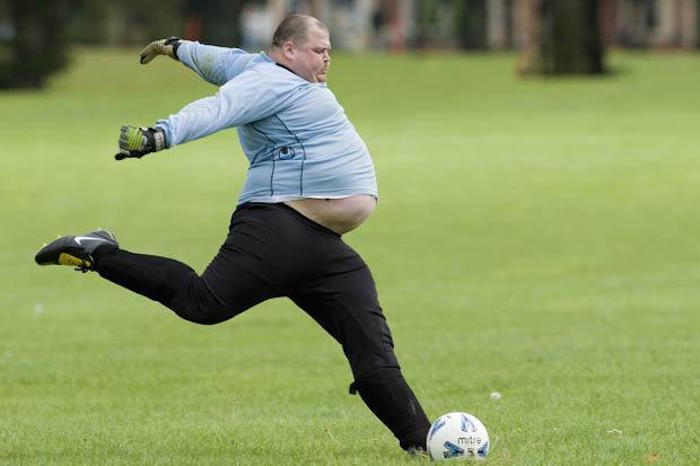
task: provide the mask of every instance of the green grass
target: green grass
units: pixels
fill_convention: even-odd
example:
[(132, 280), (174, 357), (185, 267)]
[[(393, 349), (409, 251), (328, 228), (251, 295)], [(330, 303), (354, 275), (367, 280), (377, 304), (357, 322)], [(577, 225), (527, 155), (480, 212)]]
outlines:
[[(691, 54), (639, 55), (615, 53), (610, 60), (617, 73), (602, 79), (520, 80), (514, 76), (514, 55), (337, 56), (329, 83), (372, 151), (378, 174), (381, 201), (372, 219), (346, 238), (371, 265), (405, 373), (431, 418), (452, 410), (470, 411), (484, 421), (494, 442), (487, 464), (698, 464), (700, 421), (700, 227), (699, 58)], [(52, 235), (82, 232), (98, 226), (113, 228), (127, 249), (176, 257), (202, 270), (222, 242), (247, 167), (232, 130), (137, 161), (113, 161), (120, 123), (147, 124), (214, 90), (183, 67), (163, 60), (141, 68), (135, 51), (83, 50), (76, 54), (74, 67), (43, 92), (0, 93), (3, 118), (0, 126), (2, 233), (0, 284), (0, 464), (426, 464), (426, 460), (405, 457), (390, 434), (346, 388), (352, 377), (339, 347), (288, 301), (275, 299), (219, 326), (201, 327), (182, 321), (160, 306), (93, 276), (33, 265), (33, 254)], [(494, 389), (504, 394), (498, 403), (488, 399)]]

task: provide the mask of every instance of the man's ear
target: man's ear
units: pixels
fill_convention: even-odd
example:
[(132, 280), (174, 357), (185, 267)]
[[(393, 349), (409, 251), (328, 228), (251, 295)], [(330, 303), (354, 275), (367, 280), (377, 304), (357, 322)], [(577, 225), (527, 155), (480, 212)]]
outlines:
[(292, 59), (294, 55), (295, 49), (295, 47), (292, 41), (286, 41), (282, 46), (282, 51), (285, 56), (289, 59)]

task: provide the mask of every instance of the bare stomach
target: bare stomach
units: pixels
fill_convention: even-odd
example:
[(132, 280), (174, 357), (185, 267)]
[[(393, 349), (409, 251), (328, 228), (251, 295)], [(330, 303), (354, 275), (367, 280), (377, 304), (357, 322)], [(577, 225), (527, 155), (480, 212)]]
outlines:
[(284, 202), (299, 212), (306, 217), (341, 235), (354, 229), (361, 225), (372, 213), (376, 205), (376, 199), (370, 195), (354, 195), (346, 198), (334, 199), (316, 199), (310, 198)]

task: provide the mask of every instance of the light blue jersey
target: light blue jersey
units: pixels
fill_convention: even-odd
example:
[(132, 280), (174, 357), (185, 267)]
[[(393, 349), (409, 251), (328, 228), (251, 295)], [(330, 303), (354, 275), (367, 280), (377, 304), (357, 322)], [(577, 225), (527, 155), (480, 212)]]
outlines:
[(203, 45), (196, 42), (183, 41), (177, 51), (179, 60), (210, 83), (221, 87), (215, 95), (195, 101), (166, 119), (158, 120), (157, 126), (164, 130), (169, 147), (203, 137), (226, 128), (237, 127), (241, 145), (249, 163), (248, 174), (238, 202), (278, 202), (306, 198), (340, 198), (358, 194), (377, 195), (375, 170), (367, 148), (334, 96), (325, 83), (311, 83), (275, 63), (266, 53), (250, 54), (242, 50)]

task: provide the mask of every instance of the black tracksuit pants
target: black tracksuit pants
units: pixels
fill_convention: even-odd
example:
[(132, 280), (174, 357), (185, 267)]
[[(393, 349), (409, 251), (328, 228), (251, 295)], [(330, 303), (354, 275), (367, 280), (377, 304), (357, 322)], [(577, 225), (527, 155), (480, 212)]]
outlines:
[(394, 352), (392, 337), (378, 301), (375, 284), (368, 267), (358, 254), (334, 232), (312, 221), (284, 204), (247, 203), (238, 207), (232, 216), (228, 237), (201, 277), (185, 264), (168, 258), (138, 254), (120, 250), (100, 256), (96, 250), (96, 269), (102, 277), (161, 303), (184, 319), (201, 324), (215, 324), (226, 320), (267, 299), (286, 296), (299, 306), (340, 343), (351, 367), (355, 381), (351, 386), (352, 394), (356, 389), (370, 409), (395, 435), (404, 449), (415, 447), (424, 448), (429, 422), (414, 394), (403, 378)]

